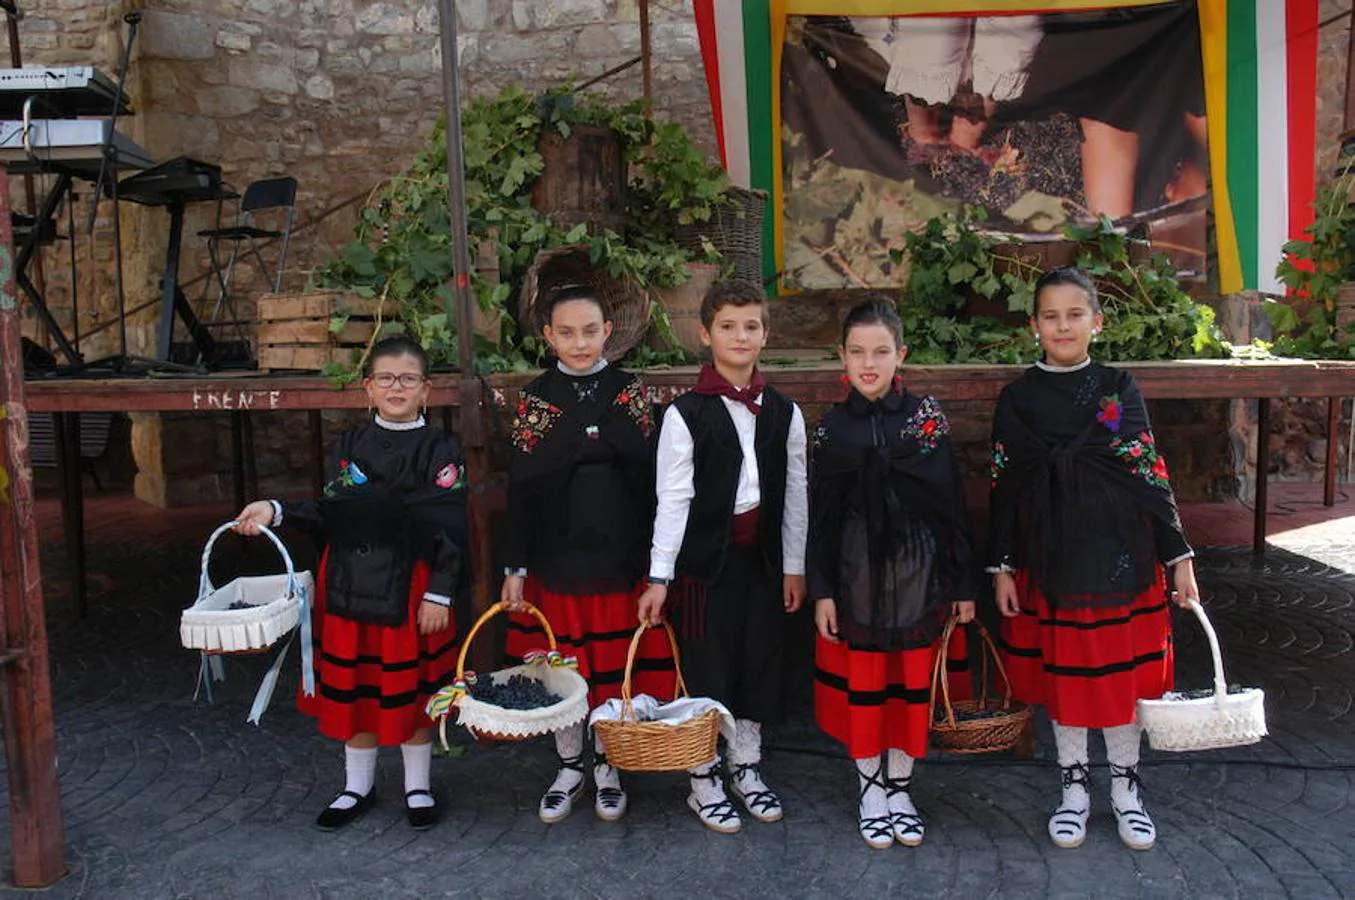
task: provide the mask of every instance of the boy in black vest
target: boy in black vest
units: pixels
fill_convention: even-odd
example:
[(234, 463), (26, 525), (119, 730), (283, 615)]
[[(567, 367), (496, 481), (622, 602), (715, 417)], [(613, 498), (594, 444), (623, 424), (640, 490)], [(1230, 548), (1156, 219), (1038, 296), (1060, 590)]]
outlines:
[[(800, 608), (805, 595), (805, 552), (808, 517), (805, 420), (797, 405), (766, 384), (756, 364), (767, 339), (764, 300), (758, 286), (732, 280), (715, 286), (702, 301), (700, 337), (712, 353), (713, 365), (703, 366), (695, 390), (677, 399), (664, 415), (657, 456), (657, 508), (647, 589), (638, 600), (640, 621), (657, 625), (666, 609), (679, 633), (685, 679), (693, 696), (709, 696), (725, 704), (736, 717), (736, 734), (727, 746), (733, 791), (754, 818), (770, 822), (782, 818), (781, 801), (760, 776), (762, 723), (778, 721), (782, 711), (782, 656), (787, 616)], [(706, 826), (721, 833), (736, 833), (742, 824), (725, 791), (717, 759), (692, 771), (689, 805)]]

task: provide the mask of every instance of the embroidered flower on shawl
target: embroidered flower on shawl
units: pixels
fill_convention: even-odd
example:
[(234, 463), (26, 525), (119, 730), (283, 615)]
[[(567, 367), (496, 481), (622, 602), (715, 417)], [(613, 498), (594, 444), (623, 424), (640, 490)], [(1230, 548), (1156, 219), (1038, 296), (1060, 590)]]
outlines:
[(914, 438), (919, 445), (921, 452), (925, 454), (931, 453), (950, 432), (949, 423), (936, 400), (930, 396), (923, 398), (918, 409), (901, 430), (901, 436)]
[(991, 483), (995, 488), (1003, 470), (1007, 466), (1008, 458), (1003, 442), (999, 441), (994, 443), (991, 456), (990, 469), (990, 477)]
[(1133, 472), (1151, 484), (1160, 487), (1169, 487), (1169, 473), (1164, 459), (1158, 454), (1153, 437), (1150, 432), (1143, 432), (1132, 439), (1115, 438), (1110, 445), (1111, 449), (1125, 461)]
[(637, 390), (638, 385), (632, 384), (618, 393), (615, 399), (615, 405), (622, 407), (634, 422), (644, 436), (648, 437), (653, 431), (653, 422), (650, 403), (645, 396), (643, 390)]
[(322, 492), (324, 496), (334, 497), (338, 487), (351, 487), (363, 485), (368, 482), (368, 477), (354, 461), (344, 459), (339, 461), (339, 471), (337, 476), (325, 485)]
[(1097, 421), (1104, 425), (1111, 433), (1119, 433), (1123, 415), (1123, 405), (1117, 393), (1100, 398), (1100, 409), (1096, 416)]
[(530, 454), (538, 443), (549, 431), (562, 414), (561, 409), (539, 397), (525, 393), (519, 400), (511, 430), (510, 438), (515, 448), (525, 454)]
[(452, 489), (464, 486), (465, 482), (464, 471), (453, 463), (449, 463), (440, 469), (435, 477), (435, 484), (439, 487), (445, 489)]

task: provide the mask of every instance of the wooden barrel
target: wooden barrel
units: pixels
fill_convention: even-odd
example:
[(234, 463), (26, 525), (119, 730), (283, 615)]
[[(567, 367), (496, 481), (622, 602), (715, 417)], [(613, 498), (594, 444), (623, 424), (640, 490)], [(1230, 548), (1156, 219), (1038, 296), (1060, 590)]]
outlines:
[(552, 128), (544, 128), (537, 145), (544, 161), (544, 167), (533, 188), (533, 207), (550, 216), (558, 226), (568, 228), (580, 223), (606, 227), (619, 231), (624, 223), (624, 194), (626, 182), (626, 167), (621, 140), (618, 134), (609, 128), (587, 125), (575, 125), (567, 139)]

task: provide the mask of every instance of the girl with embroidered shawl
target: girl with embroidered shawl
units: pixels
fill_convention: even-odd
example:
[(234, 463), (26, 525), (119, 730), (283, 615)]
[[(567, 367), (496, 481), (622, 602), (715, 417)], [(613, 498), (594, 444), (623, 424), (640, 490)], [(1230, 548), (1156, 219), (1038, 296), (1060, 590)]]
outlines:
[[(540, 609), (551, 624), (563, 654), (577, 658), (580, 673), (588, 682), (591, 707), (620, 696), (628, 647), (636, 625), (637, 584), (644, 574), (654, 505), (652, 418), (644, 387), (635, 375), (609, 365), (601, 353), (613, 327), (594, 291), (584, 285), (557, 290), (544, 310), (544, 335), (559, 361), (523, 389), (510, 435), (513, 451), (508, 495), (505, 580), (500, 597), (512, 610), (525, 600)], [(560, 769), (539, 803), (539, 817), (548, 824), (564, 820), (584, 787), (584, 723), (554, 735)], [(671, 651), (662, 630), (653, 630), (643, 636), (632, 675), (634, 691), (668, 699), (674, 690)], [(595, 814), (606, 821), (624, 816), (627, 797), (599, 742), (594, 747)], [(511, 614), (505, 652), (514, 659), (547, 646), (544, 632), (534, 618), (522, 611)]]
[(323, 547), (314, 614), (316, 695), (297, 695), (300, 711), (315, 718), (322, 734), (345, 742), (346, 788), (317, 816), (316, 827), (328, 831), (347, 825), (371, 807), (379, 746), (400, 745), (404, 766), (407, 821), (417, 830), (433, 826), (440, 813), (430, 785), (432, 723), (424, 711), (427, 700), (450, 679), (458, 650), (451, 602), (470, 581), (463, 565), (468, 541), (464, 463), (457, 441), (426, 423), (422, 409), (428, 393), (427, 358), (422, 346), (407, 337), (395, 336), (376, 342), (369, 355), (363, 384), (376, 413), (374, 421), (340, 435), (322, 497), (314, 502), (251, 502), (237, 517), (237, 531), (257, 535), (259, 525), (294, 525), (312, 534)]
[(903, 388), (895, 372), (905, 356), (900, 319), (891, 304), (873, 300), (855, 307), (844, 321), (841, 355), (851, 389), (847, 399), (829, 410), (814, 433), (807, 587), (815, 600), (816, 642), (815, 715), (820, 728), (844, 744), (855, 762), (859, 779), (859, 833), (869, 846), (882, 850), (897, 842), (911, 847), (922, 843), (925, 828), (909, 794), (914, 761), (926, 753), (931, 714), (929, 689), (941, 631), (952, 612), (964, 622), (972, 620), (979, 582), (960, 475), (949, 440), (949, 422), (933, 397), (913, 395)]
[(1087, 728), (1102, 728), (1111, 769), (1111, 799), (1120, 838), (1131, 849), (1147, 849), (1155, 843), (1155, 826), (1143, 807), (1138, 773), (1140, 728), (1135, 721), (1136, 700), (1160, 697), (1174, 683), (1166, 569), (1179, 604), (1198, 596), (1190, 548), (1183, 533), (1165, 465), (1152, 434), (1143, 398), (1130, 374), (1092, 361), (1087, 350), (1104, 323), (1094, 284), (1077, 268), (1053, 269), (1038, 281), (1032, 325), (1045, 357), (999, 395), (993, 432), (990, 566), (998, 608), (1005, 617), (1002, 642), (1016, 698), (1045, 706), (1052, 723), (1062, 772), (1063, 800), (1049, 821), (1050, 838), (1061, 848), (1083, 843), (1090, 807)]

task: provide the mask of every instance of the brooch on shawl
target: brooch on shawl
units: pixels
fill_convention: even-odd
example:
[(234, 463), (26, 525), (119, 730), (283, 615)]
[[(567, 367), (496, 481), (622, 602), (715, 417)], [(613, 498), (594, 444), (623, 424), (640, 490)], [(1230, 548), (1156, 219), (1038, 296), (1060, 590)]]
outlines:
[(1164, 488), (1169, 487), (1169, 476), (1165, 461), (1158, 453), (1152, 433), (1144, 431), (1131, 440), (1115, 439), (1110, 444), (1111, 449), (1123, 460), (1127, 463), (1132, 471), (1152, 485)]
[(1100, 398), (1100, 411), (1096, 414), (1096, 420), (1102, 424), (1112, 433), (1116, 433), (1120, 431), (1123, 414), (1123, 405), (1117, 393)]
[(901, 430), (901, 436), (914, 439), (918, 444), (922, 454), (930, 454), (950, 432), (950, 426), (938, 403), (931, 396), (923, 398), (917, 411), (910, 417)]
[(511, 440), (515, 448), (525, 454), (530, 454), (564, 412), (558, 407), (534, 395), (526, 394), (519, 400), (511, 430)]

